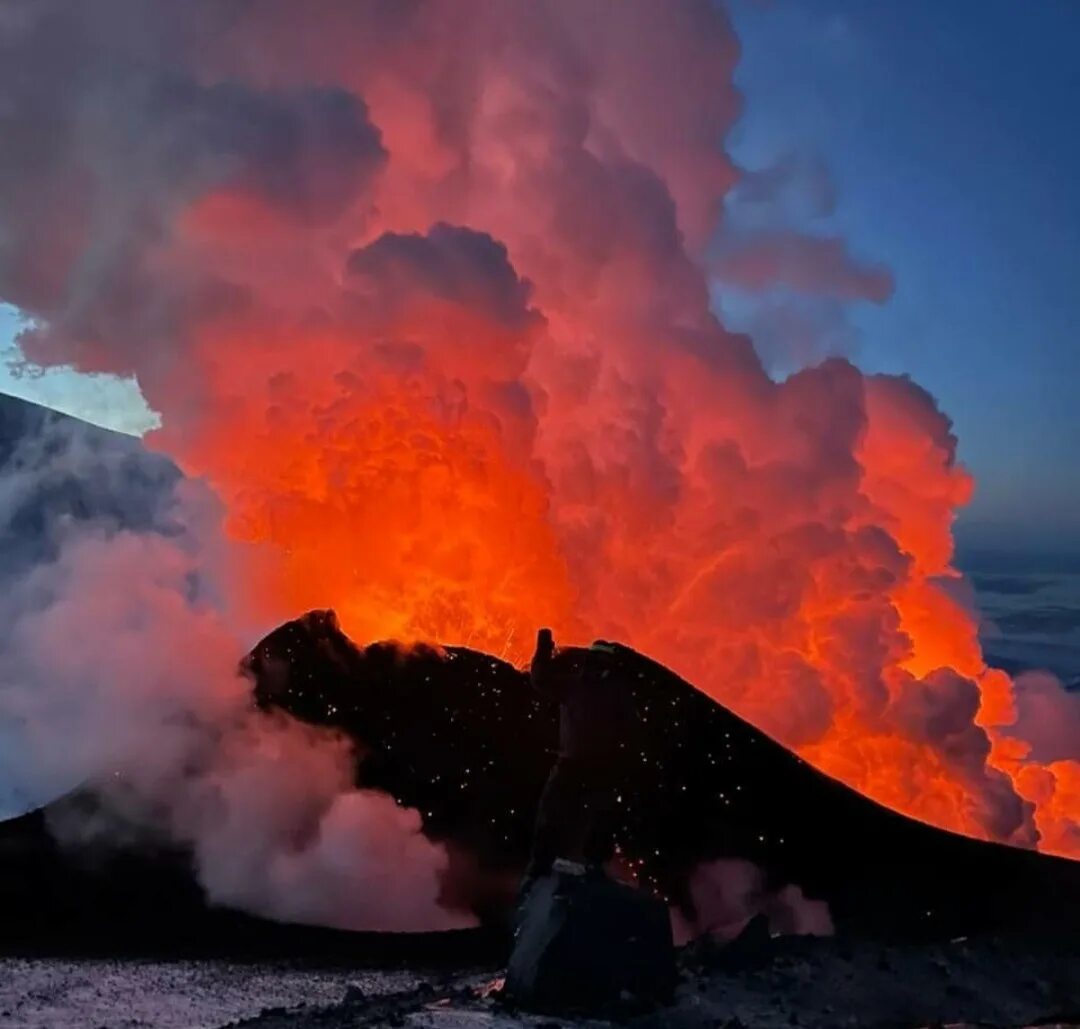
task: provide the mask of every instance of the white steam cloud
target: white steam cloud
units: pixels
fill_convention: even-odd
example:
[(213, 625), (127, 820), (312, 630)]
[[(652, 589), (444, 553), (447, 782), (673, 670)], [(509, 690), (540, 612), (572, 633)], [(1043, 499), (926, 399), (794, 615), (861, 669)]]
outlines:
[[(357, 929), (432, 930), (472, 924), (470, 916), (445, 909), (438, 903), (447, 854), (422, 835), (418, 812), (401, 808), (387, 795), (353, 789), (354, 755), (341, 738), (253, 708), (251, 685), (238, 671), (238, 659), (250, 643), (212, 570), (220, 553), (215, 506), (199, 486), (185, 481), (161, 492), (149, 523), (138, 530), (121, 526), (147, 514), (148, 497), (132, 494), (131, 481), (98, 457), (77, 428), (54, 422), (25, 438), (12, 456), (0, 504), (0, 529), (10, 543), (27, 511), (45, 511), (38, 538), (20, 537), (35, 559), (9, 568), (0, 593), (0, 723), (9, 752), (8, 787), (15, 801), (41, 802), (70, 787), (90, 788), (102, 802), (101, 810), (86, 818), (72, 814), (54, 827), (61, 839), (75, 843), (92, 835), (121, 842), (130, 827), (192, 850), (199, 879), (210, 901), (283, 920)], [(58, 490), (85, 491), (72, 507), (95, 504), (97, 517), (75, 519), (47, 506)]]

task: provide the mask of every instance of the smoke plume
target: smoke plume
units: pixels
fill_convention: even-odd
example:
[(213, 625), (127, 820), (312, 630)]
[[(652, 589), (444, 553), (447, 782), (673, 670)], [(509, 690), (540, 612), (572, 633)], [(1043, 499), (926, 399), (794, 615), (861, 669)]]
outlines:
[(798, 935), (831, 936), (835, 930), (827, 902), (807, 899), (799, 885), (788, 884), (779, 889), (769, 889), (765, 872), (747, 860), (719, 859), (700, 865), (693, 870), (687, 884), (692, 917), (672, 908), (671, 915), (674, 938), (679, 945), (704, 935), (726, 941), (737, 938), (755, 917), (765, 917), (770, 935)]
[[(842, 358), (773, 381), (748, 338), (728, 331), (710, 309), (707, 251), (737, 174), (721, 145), (740, 108), (732, 77), (739, 47), (723, 12), (707, 0), (565, 0), (319, 4), (214, 2), (11, 0), (0, 22), (0, 296), (36, 320), (21, 342), (32, 361), (135, 376), (163, 424), (148, 440), (220, 497), (228, 538), (251, 557), (226, 585), (234, 617), (252, 624), (332, 605), (354, 638), (433, 639), (471, 644), (520, 659), (541, 623), (565, 639), (619, 638), (656, 657), (835, 776), (903, 811), (967, 834), (1076, 853), (1078, 746), (1046, 763), (1019, 738), (1012, 682), (983, 661), (974, 619), (950, 594), (953, 517), (972, 492), (948, 420), (925, 390), (903, 377), (866, 375)], [(154, 696), (171, 692), (164, 659), (188, 625), (213, 637), (199, 661), (244, 648), (180, 601), (183, 560), (173, 549), (115, 536), (60, 563), (68, 604), (26, 597), (33, 646), (67, 637), (67, 660), (136, 669)], [(854, 262), (842, 240), (756, 234), (711, 266), (741, 284), (884, 301), (893, 287), (887, 271)], [(321, 809), (324, 832), (310, 859), (328, 869), (352, 846), (383, 860), (379, 833), (414, 828), (405, 816), (354, 796)], [(247, 832), (240, 820), (204, 846), (223, 855)], [(238, 867), (222, 872), (228, 897), (259, 878)], [(150, 702), (117, 678), (108, 703)], [(259, 872), (280, 882), (300, 874), (287, 860)], [(102, 611), (79, 612), (84, 574)], [(125, 573), (95, 578), (114, 547)], [(219, 794), (247, 804), (247, 775)], [(216, 692), (210, 667), (183, 688)], [(253, 774), (262, 760), (258, 746), (236, 760)], [(342, 797), (329, 769), (321, 795)]]
[[(44, 510), (43, 536), (33, 537), (10, 520), (0, 524), (0, 538), (30, 543), (26, 560), (6, 569), (0, 601), (0, 717), (7, 760), (4, 784), (11, 801), (33, 807), (73, 788), (91, 787), (103, 803), (96, 809), (60, 806), (53, 828), (62, 841), (111, 845), (137, 836), (190, 848), (209, 900), (285, 920), (361, 929), (434, 929), (470, 924), (471, 919), (439, 904), (447, 854), (420, 833), (420, 813), (399, 807), (390, 796), (353, 789), (355, 757), (341, 738), (253, 708), (251, 686), (237, 667), (251, 631), (234, 621), (227, 584), (216, 581), (216, 569), (223, 567), (216, 503), (199, 485), (162, 476), (141, 477), (109, 448), (95, 448), (79, 423), (59, 421), (37, 426), (7, 458), (2, 481), (16, 484), (0, 504), (4, 516)], [(87, 484), (73, 505), (88, 516), (76, 519), (52, 511), (71, 482)]]

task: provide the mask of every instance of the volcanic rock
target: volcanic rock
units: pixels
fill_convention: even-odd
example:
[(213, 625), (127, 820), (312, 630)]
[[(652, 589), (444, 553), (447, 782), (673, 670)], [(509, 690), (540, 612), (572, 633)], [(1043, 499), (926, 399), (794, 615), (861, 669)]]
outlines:
[(664, 1002), (670, 998), (677, 977), (670, 921), (665, 905), (645, 894), (604, 877), (580, 876), (553, 873), (533, 883), (523, 903), (506, 977), (506, 992), (513, 1002), (528, 1010), (545, 1012), (610, 1010), (625, 1002)]
[[(628, 651), (622, 671), (641, 716), (624, 749), (620, 844), (623, 873), (670, 902), (693, 929), (709, 926), (695, 882), (703, 873), (724, 876), (725, 862), (748, 862), (761, 871), (761, 891), (775, 898), (797, 883), (802, 896), (825, 903), (837, 932), (893, 938), (951, 939), (984, 931), (1033, 931), (1046, 940), (1074, 934), (1080, 915), (1080, 863), (968, 839), (904, 818), (830, 779), (663, 668)], [(260, 705), (286, 709), (305, 721), (336, 727), (357, 742), (357, 784), (386, 791), (420, 813), (426, 834), (446, 845), (451, 861), (444, 892), (450, 902), (468, 904), (491, 925), (503, 925), (529, 852), (535, 810), (557, 740), (556, 711), (531, 690), (526, 675), (498, 659), (461, 648), (354, 646), (325, 611), (288, 623), (267, 637), (245, 661)], [(351, 934), (295, 929), (275, 934), (259, 919), (209, 908), (192, 875), (189, 855), (145, 842), (125, 853), (71, 853), (55, 843), (48, 826), (69, 817), (64, 808), (87, 800), (76, 796), (0, 826), (0, 948), (130, 949), (196, 953), (270, 948), (362, 952), (372, 942)], [(455, 935), (447, 950), (461, 956), (463, 940)]]
[[(832, 779), (655, 662), (624, 650), (619, 674), (634, 697), (638, 718), (622, 745), (619, 845), (623, 864), (639, 884), (678, 907), (695, 925), (703, 922), (695, 882), (745, 861), (761, 871), (764, 894), (824, 901), (836, 930), (909, 937), (950, 938), (982, 930), (1037, 926), (1049, 931), (1075, 927), (1080, 917), (1080, 863), (963, 837), (902, 816)], [(357, 743), (357, 784), (386, 791), (421, 814), (426, 835), (447, 844), (454, 862), (447, 888), (458, 889), (481, 915), (496, 917), (512, 891), (484, 893), (484, 883), (511, 883), (527, 861), (537, 802), (557, 744), (557, 711), (530, 688), (526, 674), (503, 661), (464, 648), (402, 647), (384, 643), (358, 648), (343, 634), (332, 612), (311, 612), (275, 630), (256, 646), (245, 662), (260, 704), (345, 733)]]

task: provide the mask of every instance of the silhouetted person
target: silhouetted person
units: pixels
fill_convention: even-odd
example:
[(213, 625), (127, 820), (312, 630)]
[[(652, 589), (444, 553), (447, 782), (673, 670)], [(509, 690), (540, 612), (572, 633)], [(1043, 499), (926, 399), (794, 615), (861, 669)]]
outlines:
[(560, 719), (559, 752), (540, 799), (531, 860), (525, 876), (525, 886), (550, 871), (555, 858), (568, 858), (600, 869), (613, 856), (621, 744), (634, 717), (633, 693), (618, 671), (617, 647), (599, 640), (590, 647), (556, 648), (550, 629), (540, 629), (530, 669), (531, 682), (538, 691), (559, 703)]

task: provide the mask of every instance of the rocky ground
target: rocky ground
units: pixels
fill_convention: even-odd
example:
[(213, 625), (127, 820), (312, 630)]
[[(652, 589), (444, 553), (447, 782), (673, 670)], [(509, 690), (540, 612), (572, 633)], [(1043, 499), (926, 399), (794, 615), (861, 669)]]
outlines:
[(103, 1027), (114, 1029), (361, 1029), (372, 1025), (424, 1029), (493, 1029), (524, 1024), (539, 1029), (625, 1024), (645, 1029), (804, 1027), (822, 1029), (851, 1026), (903, 1029), (925, 1026), (1080, 1026), (1080, 940), (1035, 943), (1007, 938), (960, 940), (937, 946), (853, 945), (837, 939), (788, 938), (720, 948), (688, 948), (681, 956), (681, 980), (673, 1004), (661, 1010), (613, 1012), (606, 1018), (521, 1013), (498, 994), (499, 969), (473, 969), (452, 974), (314, 967), (296, 963), (163, 962), (99, 960), (7, 959), (0, 962), (0, 1026), (64, 1029)]
[(402, 992), (368, 997), (355, 990), (336, 1004), (268, 1012), (239, 1023), (244, 1029), (338, 1029), (382, 1025), (410, 1027), (480, 1029), (525, 1024), (544, 1029), (626, 1024), (646, 1029), (669, 1027), (673, 1029), (805, 1027), (820, 1029), (851, 1026), (891, 1029), (927, 1026), (1080, 1026), (1080, 940), (1046, 947), (1007, 939), (961, 940), (935, 947), (851, 945), (832, 939), (791, 938), (725, 951), (698, 948), (683, 952), (681, 982), (672, 1005), (656, 1011), (615, 1013), (606, 1019), (522, 1014), (489, 987), (492, 982), (474, 973), (457, 981), (425, 982)]
[(414, 989), (423, 979), (413, 972), (310, 967), (295, 962), (159, 961), (103, 959), (66, 959), (50, 958), (0, 958), (0, 1026), (27, 1029), (209, 1029), (257, 1015), (266, 1008), (299, 1009), (302, 1005), (332, 1007), (339, 1004), (349, 989), (371, 996)]

